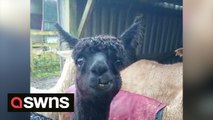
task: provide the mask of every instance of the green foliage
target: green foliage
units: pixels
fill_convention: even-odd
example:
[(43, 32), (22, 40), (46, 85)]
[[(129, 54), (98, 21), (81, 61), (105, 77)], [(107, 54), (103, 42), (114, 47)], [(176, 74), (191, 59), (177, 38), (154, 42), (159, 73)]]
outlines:
[(43, 52), (42, 54), (38, 55), (33, 54), (32, 57), (31, 74), (31, 78), (33, 79), (37, 79), (48, 78), (55, 77), (60, 75), (60, 64), (59, 59), (60, 59), (58, 55), (54, 52)]

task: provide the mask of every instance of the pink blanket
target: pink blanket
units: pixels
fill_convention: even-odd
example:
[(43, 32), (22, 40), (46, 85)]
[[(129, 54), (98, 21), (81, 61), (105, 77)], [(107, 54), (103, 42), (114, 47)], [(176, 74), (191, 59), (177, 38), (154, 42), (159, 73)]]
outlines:
[[(110, 111), (110, 115), (109, 120), (154, 120), (158, 111), (159, 111), (166, 106), (162, 103), (150, 98), (140, 95), (132, 93), (126, 91), (120, 90), (118, 94), (116, 95), (111, 104)], [(75, 86), (71, 86), (67, 91), (67, 93), (74, 93), (75, 89)], [(70, 114), (69, 112), (69, 116), (71, 117), (72, 113)]]

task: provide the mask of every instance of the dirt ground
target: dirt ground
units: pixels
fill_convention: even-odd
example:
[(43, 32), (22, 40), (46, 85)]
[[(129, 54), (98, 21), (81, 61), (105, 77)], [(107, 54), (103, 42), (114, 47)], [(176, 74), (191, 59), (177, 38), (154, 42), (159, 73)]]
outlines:
[(58, 77), (54, 78), (50, 78), (40, 79), (32, 79), (31, 82), (31, 87), (34, 87), (38, 89), (48, 89), (52, 87), (56, 84), (58, 79), (60, 78)]

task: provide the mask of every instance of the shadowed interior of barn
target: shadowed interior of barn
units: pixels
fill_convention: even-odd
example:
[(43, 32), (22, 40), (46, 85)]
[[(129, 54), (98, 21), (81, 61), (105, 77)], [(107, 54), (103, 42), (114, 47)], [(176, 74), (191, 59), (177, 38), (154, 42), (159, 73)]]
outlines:
[[(166, 0), (115, 0), (71, 0), (69, 1), (61, 1), (59, 2), (59, 10), (61, 13), (59, 22), (69, 31), (76, 36), (81, 37), (93, 36), (103, 34), (109, 34), (118, 37), (132, 24), (136, 16), (141, 15), (143, 18), (143, 37), (138, 41), (138, 45), (135, 49), (137, 57), (135, 61), (141, 59), (146, 59), (155, 60), (161, 63), (174, 63), (182, 60), (183, 59), (175, 55), (175, 49), (183, 47), (182, 32), (182, 0), (174, 0), (172, 1)], [(60, 6), (64, 6), (66, 4), (70, 12), (62, 12), (67, 9)], [(67, 21), (67, 16), (70, 18)]]

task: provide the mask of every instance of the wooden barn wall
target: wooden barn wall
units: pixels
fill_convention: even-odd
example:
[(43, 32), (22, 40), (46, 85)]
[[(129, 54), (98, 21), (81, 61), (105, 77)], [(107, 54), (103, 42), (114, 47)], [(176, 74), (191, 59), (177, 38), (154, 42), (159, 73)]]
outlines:
[[(145, 28), (145, 35), (142, 46), (141, 51), (140, 58), (151, 59), (155, 55), (161, 55), (173, 52), (177, 48), (182, 47), (182, 11), (170, 10), (163, 8), (159, 8), (142, 4), (142, 3), (123, 1), (121, 5), (118, 1), (117, 3), (112, 0), (97, 0), (94, 5), (92, 13), (90, 16), (83, 32), (83, 37), (98, 35), (103, 34), (108, 34), (116, 36), (120, 36), (133, 22), (135, 17), (142, 14), (144, 16)], [(85, 4), (78, 3), (81, 4), (78, 8), (78, 13), (83, 13), (83, 9), (85, 6), (86, 2), (82, 2)], [(168, 63), (176, 62), (181, 60), (177, 57), (174, 57), (174, 59), (170, 59), (170, 61), (165, 61)], [(83, 14), (78, 14), (77, 21), (80, 21), (81, 15)]]

